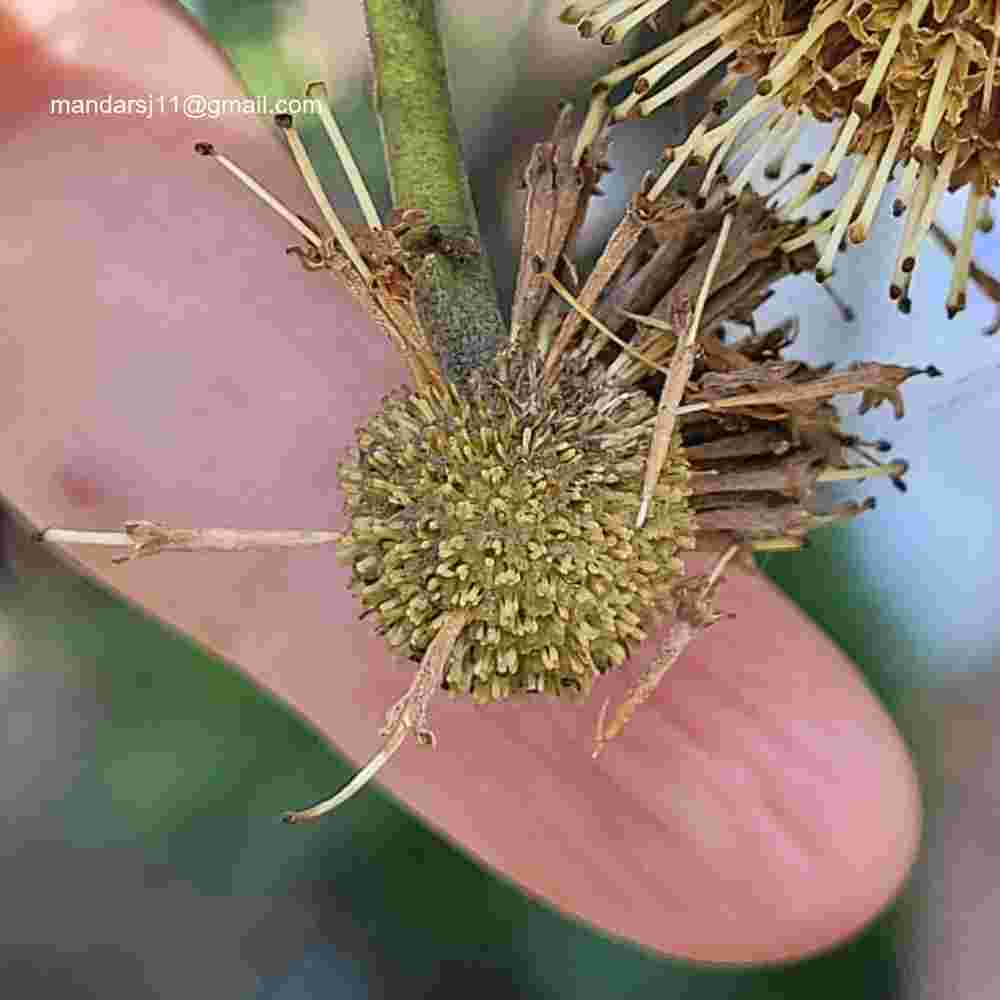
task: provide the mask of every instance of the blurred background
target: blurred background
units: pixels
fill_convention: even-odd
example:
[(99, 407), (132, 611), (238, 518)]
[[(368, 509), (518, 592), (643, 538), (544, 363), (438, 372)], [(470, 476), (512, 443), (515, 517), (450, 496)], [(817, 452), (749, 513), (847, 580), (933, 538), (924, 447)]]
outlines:
[[(906, 496), (876, 483), (877, 513), (815, 534), (809, 551), (767, 556), (762, 566), (854, 658), (903, 730), (919, 763), (929, 817), (923, 862), (902, 899), (858, 937), (827, 955), (786, 967), (746, 971), (694, 967), (613, 943), (529, 900), (426, 830), (375, 789), (329, 825), (295, 834), (249, 819), (289, 804), (318, 784), (334, 787), (351, 772), (303, 723), (226, 666), (61, 565), (22, 534), (9, 516), (0, 520), (0, 676), (8, 742), (0, 775), (0, 878), (5, 890), (0, 984), (8, 996), (277, 998), (406, 996), (696, 998), (983, 998), (998, 994), (989, 930), (1000, 920), (1000, 878), (991, 858), (1000, 839), (1000, 750), (992, 731), (1000, 709), (994, 666), (1000, 635), (996, 609), (1000, 569), (992, 508), (1000, 483), (990, 435), (1000, 401), (1000, 344), (979, 337), (997, 308), (972, 291), (968, 310), (949, 325), (942, 310), (950, 269), (937, 249), (926, 247), (914, 285), (912, 317), (899, 317), (886, 301), (887, 262), (894, 259), (899, 227), (885, 212), (870, 242), (855, 251), (834, 282), (857, 316), (847, 324), (810, 276), (786, 280), (758, 317), (764, 326), (793, 314), (805, 317), (799, 353), (812, 360), (868, 360), (937, 365), (947, 377), (907, 384), (908, 419), (897, 426), (882, 410), (852, 425), (869, 437), (887, 437), (912, 464)], [(618, 55), (558, 24), (559, 0), (451, 1), (443, 4), (457, 111), (501, 296), (509, 301), (520, 206), (515, 190), (531, 144), (545, 134), (563, 95), (586, 101), (587, 84)], [(252, 94), (298, 96), (307, 79), (327, 78), (340, 122), (383, 204), (386, 188), (377, 131), (367, 100), (363, 20), (356, 0), (189, 0), (188, 7), (232, 58)], [(616, 129), (612, 160), (623, 167), (610, 175), (580, 250), (596, 250), (644, 170), (687, 126), (683, 105), (677, 115)], [(995, 272), (1000, 268), (1000, 236), (980, 236), (976, 257)], [(324, 172), (335, 201), (349, 206), (346, 186), (331, 156)], [(811, 161), (825, 142), (819, 127), (800, 141), (795, 157)], [(941, 221), (954, 233), (960, 228), (961, 201), (946, 200)]]

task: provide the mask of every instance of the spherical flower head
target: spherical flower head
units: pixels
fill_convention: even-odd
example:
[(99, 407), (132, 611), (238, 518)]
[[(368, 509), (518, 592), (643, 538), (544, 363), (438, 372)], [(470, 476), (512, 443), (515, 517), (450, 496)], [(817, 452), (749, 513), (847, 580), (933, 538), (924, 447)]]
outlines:
[(679, 447), (673, 449), (645, 524), (634, 527), (656, 409), (643, 391), (617, 389), (580, 370), (545, 388), (538, 364), (512, 356), (459, 387), (449, 384), (445, 393), (401, 395), (385, 400), (382, 410), (358, 431), (358, 453), (339, 469), (351, 524), (340, 553), (352, 564), (352, 586), (393, 648), (414, 660), (421, 657), (449, 611), (467, 608), (472, 616), (452, 652), (444, 677), (447, 690), (483, 702), (529, 693), (575, 696), (588, 693), (596, 676), (623, 663), (653, 613), (669, 606), (671, 589), (684, 570), (678, 552), (694, 545), (687, 499), (687, 464)]

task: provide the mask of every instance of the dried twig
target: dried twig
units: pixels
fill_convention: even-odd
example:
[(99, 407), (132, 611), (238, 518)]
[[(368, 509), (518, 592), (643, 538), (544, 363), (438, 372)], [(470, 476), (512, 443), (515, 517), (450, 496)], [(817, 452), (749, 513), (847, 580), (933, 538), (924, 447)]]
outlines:
[(427, 648), (407, 693), (387, 712), (386, 724), (379, 733), (385, 738), (383, 746), (343, 789), (334, 796), (305, 809), (287, 812), (283, 817), (284, 821), (291, 824), (314, 822), (338, 807), (368, 783), (398, 750), (410, 732), (414, 733), (420, 745), (433, 747), (436, 743), (433, 734), (426, 726), (428, 706), (433, 696), (440, 688), (453, 647), (472, 614), (467, 610), (456, 610), (448, 613), (431, 643)]
[[(635, 247), (647, 227), (647, 220), (642, 217), (633, 201), (622, 221), (618, 224), (595, 267), (579, 292), (578, 301), (583, 309), (592, 310), (603, 292)], [(545, 381), (551, 386), (558, 379), (559, 361), (572, 340), (586, 324), (586, 314), (575, 310), (567, 314), (557, 335), (545, 358)]]
[(693, 312), (685, 323), (683, 316), (688, 307), (682, 295), (676, 303), (677, 315), (671, 319), (674, 330), (684, 330), (675, 350), (668, 378), (661, 394), (654, 433), (647, 462), (642, 498), (635, 525), (640, 528), (645, 522), (650, 504), (671, 443), (679, 405), (693, 370), (698, 329), (706, 301), (717, 271), (731, 226), (731, 216), (726, 214)]
[(862, 405), (866, 411), (884, 400), (891, 401), (897, 420), (903, 417), (903, 407), (899, 386), (907, 379), (918, 374), (941, 375), (933, 365), (925, 368), (896, 366), (872, 362), (855, 364), (848, 372), (819, 378), (813, 381), (765, 391), (684, 405), (677, 408), (676, 415), (681, 416), (700, 412), (769, 405), (781, 405), (800, 401), (826, 399), (841, 394), (864, 393)]
[(697, 627), (680, 617), (672, 626), (655, 659), (628, 692), (625, 699), (619, 706), (611, 723), (605, 724), (609, 698), (604, 701), (599, 715), (592, 756), (594, 760), (602, 753), (608, 742), (620, 733), (636, 711), (654, 692), (665, 674), (677, 660), (698, 632)]
[(683, 600), (678, 608), (676, 618), (653, 661), (630, 688), (611, 722), (606, 724), (609, 699), (605, 700), (599, 714), (592, 756), (595, 760), (604, 750), (608, 742), (621, 732), (637, 710), (655, 691), (666, 672), (674, 665), (692, 640), (718, 619), (713, 602), (713, 595), (722, 579), (726, 567), (742, 548), (742, 544), (732, 544), (721, 554), (707, 578), (690, 598)]
[(39, 541), (63, 544), (119, 547), (131, 549), (127, 554), (113, 559), (116, 564), (169, 551), (189, 552), (202, 551), (260, 551), (314, 547), (338, 543), (343, 536), (340, 532), (325, 530), (258, 530), (173, 528), (150, 521), (129, 521), (124, 524), (122, 532), (77, 530), (49, 527), (36, 535)]
[[(563, 103), (550, 141), (535, 145), (524, 176), (524, 185), (528, 192), (525, 210), (525, 222), (511, 322), (512, 340), (516, 343), (524, 332), (534, 327), (544, 354), (545, 344), (536, 325), (551, 294), (546, 278), (548, 274), (567, 273), (576, 280), (570, 259), (574, 242), (591, 197), (596, 191), (601, 172), (608, 168), (602, 161), (606, 147), (599, 125), (584, 144), (572, 124), (572, 105)], [(558, 320), (558, 315), (546, 315), (545, 325), (554, 327)]]

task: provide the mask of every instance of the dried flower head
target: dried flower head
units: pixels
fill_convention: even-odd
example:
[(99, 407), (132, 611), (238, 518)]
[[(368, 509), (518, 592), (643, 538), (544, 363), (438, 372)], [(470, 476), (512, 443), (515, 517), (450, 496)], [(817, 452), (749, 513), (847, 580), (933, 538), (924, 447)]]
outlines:
[(633, 525), (641, 498), (644, 464), (656, 414), (649, 395), (580, 374), (562, 378), (550, 391), (544, 386), (539, 359), (518, 355), (442, 394), (402, 395), (389, 401), (358, 433), (359, 452), (339, 472), (352, 524), (339, 551), (352, 564), (354, 589), (393, 649), (419, 660), (451, 609), (469, 609), (468, 623), (452, 651), (443, 680), (448, 691), (486, 702), (524, 693), (589, 694), (595, 676), (626, 661), (630, 644), (646, 639), (643, 623), (666, 601), (683, 568), (677, 551), (693, 547), (684, 454), (675, 448), (659, 480), (652, 512), (640, 529)]
[[(650, 114), (704, 79), (722, 64), (727, 72), (716, 92), (730, 92), (742, 76), (757, 80), (757, 92), (732, 118), (700, 134), (695, 154), (703, 158), (734, 142), (743, 126), (758, 121), (749, 141), (765, 157), (786, 154), (806, 117), (839, 124), (832, 144), (805, 181), (807, 190), (828, 186), (848, 156), (856, 156), (851, 182), (834, 213), (814, 226), (813, 232), (827, 242), (815, 272), (821, 282), (831, 275), (833, 256), (845, 237), (853, 244), (864, 241), (895, 166), (903, 168), (892, 211), (906, 220), (889, 292), (905, 312), (909, 307), (909, 286), (920, 246), (930, 232), (943, 191), (968, 188), (965, 221), (957, 248), (947, 309), (951, 317), (964, 308), (975, 229), (1000, 178), (1000, 114), (996, 94), (1000, 77), (1000, 6), (993, 0), (886, 0), (829, 0), (805, 4), (774, 0), (709, 0), (694, 6), (684, 31), (596, 81), (596, 101), (606, 106), (610, 89), (633, 78), (632, 91), (612, 112), (614, 119)], [(570, 5), (562, 15), (586, 36), (600, 31), (602, 40), (611, 45), (668, 4), (619, 2)], [(689, 66), (661, 90), (658, 84)]]

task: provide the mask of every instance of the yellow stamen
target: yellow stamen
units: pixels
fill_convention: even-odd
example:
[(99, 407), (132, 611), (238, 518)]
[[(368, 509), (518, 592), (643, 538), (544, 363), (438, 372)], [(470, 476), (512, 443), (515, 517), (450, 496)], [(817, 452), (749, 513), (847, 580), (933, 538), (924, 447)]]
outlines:
[(929, 195), (933, 180), (933, 172), (931, 167), (921, 165), (914, 197), (907, 216), (902, 239), (900, 243), (890, 290), (890, 297), (894, 300), (902, 300), (909, 285), (909, 276), (903, 268), (903, 262), (910, 254), (914, 234), (919, 225), (921, 213)]
[(241, 183), (316, 248), (322, 247), (324, 239), (318, 234), (257, 181), (228, 157), (216, 151), (212, 145), (207, 143), (197, 143), (195, 149), (200, 153), (211, 157), (222, 166)]
[(933, 157), (932, 146), (933, 138), (945, 111), (945, 93), (951, 74), (957, 50), (957, 44), (954, 37), (950, 37), (944, 46), (938, 59), (933, 82), (928, 98), (923, 120), (913, 150), (913, 155), (920, 160), (927, 160)]
[(825, 161), (823, 168), (817, 179), (817, 185), (821, 188), (827, 187), (832, 183), (837, 171), (847, 152), (848, 147), (860, 124), (860, 116), (853, 111), (848, 117), (840, 131), (835, 145)]
[(696, 35), (711, 31), (722, 19), (722, 14), (716, 14), (684, 32), (672, 38), (641, 56), (616, 68), (597, 80), (594, 85), (595, 89), (610, 89), (649, 67), (654, 65), (684, 44)]
[(794, 551), (801, 550), (804, 546), (804, 540), (800, 539), (781, 536), (778, 537), (754, 541), (748, 544), (753, 551), (760, 552), (785, 551)]
[(624, 14), (634, 7), (635, 0), (615, 0), (605, 6), (598, 12), (588, 15), (577, 24), (578, 31), (584, 38), (588, 38), (600, 31), (609, 23)]
[(768, 98), (762, 98), (755, 95), (740, 108), (735, 114), (722, 124), (705, 133), (697, 148), (694, 152), (695, 157), (706, 161), (714, 149), (733, 133), (738, 131), (751, 120), (760, 114), (775, 106), (776, 102)]
[(684, 167), (696, 146), (708, 128), (708, 122), (712, 116), (711, 113), (704, 116), (701, 121), (697, 124), (686, 141), (680, 146), (672, 149), (673, 157), (669, 164), (651, 188), (647, 196), (650, 201), (656, 201), (671, 182)]
[(899, 217), (907, 210), (913, 197), (918, 174), (921, 166), (921, 161), (912, 155), (906, 164), (893, 206), (892, 212), (894, 216)]
[(946, 304), (948, 314), (951, 319), (965, 308), (967, 287), (969, 278), (974, 236), (980, 200), (983, 196), (973, 188), (968, 194), (966, 202), (963, 229), (954, 259), (950, 286)]
[(572, 161), (575, 166), (579, 166), (585, 153), (602, 129), (607, 118), (609, 104), (606, 91), (595, 91), (592, 95), (591, 101), (583, 123), (580, 128), (572, 156)]
[(687, 42), (680, 46), (655, 66), (646, 72), (635, 81), (634, 89), (639, 93), (646, 93), (665, 76), (711, 42), (740, 25), (746, 20), (760, 7), (763, 0), (748, 0), (750, 1), (710, 27), (698, 26), (687, 33), (691, 36)]
[(611, 0), (597, 0), (599, 1), (587, 4), (576, 3), (567, 5), (562, 11), (559, 16), (560, 20), (569, 24), (577, 24), (582, 20), (597, 13), (601, 10), (607, 7)]
[(939, 203), (949, 183), (957, 159), (958, 149), (957, 143), (951, 147), (941, 162), (933, 171), (934, 180), (926, 202), (920, 214), (919, 220), (912, 236), (912, 244), (902, 262), (903, 272), (909, 272), (914, 269), (920, 246), (926, 238), (937, 213)]
[(731, 56), (737, 49), (737, 44), (720, 46), (711, 54), (681, 76), (665, 89), (638, 104), (639, 113), (644, 117), (650, 115), (662, 106), (688, 90), (721, 63)]
[(825, 250), (816, 268), (817, 281), (824, 282), (832, 275), (834, 257), (837, 252), (857, 205), (861, 199), (867, 184), (874, 170), (887, 141), (884, 136), (873, 146), (858, 165), (846, 194), (842, 199), (834, 216), (835, 222)]
[(861, 117), (866, 117), (870, 114), (872, 104), (899, 44), (903, 27), (911, 15), (911, 5), (907, 3), (901, 7), (886, 39), (882, 44), (875, 62), (870, 71), (864, 87), (853, 103), (853, 110)]
[(671, 0), (648, 0), (616, 24), (610, 26), (602, 33), (601, 40), (605, 45), (613, 45), (623, 40), (626, 35), (661, 8), (671, 2)]
[(890, 172), (895, 162), (903, 138), (912, 116), (912, 105), (906, 107), (902, 114), (896, 119), (892, 132), (886, 145), (864, 204), (856, 221), (849, 227), (848, 234), (850, 241), (855, 244), (863, 242), (867, 237), (876, 211), (883, 195)]
[[(563, 8), (559, 15), (559, 20), (566, 24), (574, 25), (587, 14), (588, 9), (585, 5), (577, 4), (569, 4)], [(601, 5), (597, 4), (592, 6), (598, 7)]]
[(760, 82), (757, 88), (757, 94), (762, 96), (775, 95), (795, 76), (800, 61), (814, 44), (821, 39), (826, 30), (842, 18), (848, 9), (851, 0), (839, 0), (833, 4), (809, 26), (802, 38), (798, 40)]
[(297, 131), (291, 123), (291, 116), (278, 116), (280, 126), (285, 134), (294, 159), (308, 188), (328, 225), (358, 273), (367, 285), (371, 285), (373, 279), (369, 269), (363, 260), (348, 231), (337, 215), (323, 188), (319, 178)]
[(325, 84), (321, 81), (314, 81), (307, 84), (305, 90), (306, 98), (319, 94), (319, 117), (328, 137), (333, 145), (368, 226), (373, 229), (381, 229), (381, 220), (349, 145), (343, 135), (328, 103), (328, 96)]
[(886, 464), (877, 464), (870, 466), (856, 466), (845, 468), (827, 467), (822, 470), (817, 478), (817, 482), (838, 482), (857, 481), (884, 476), (894, 479), (898, 479), (906, 473), (908, 468), (907, 464), (903, 460)]

